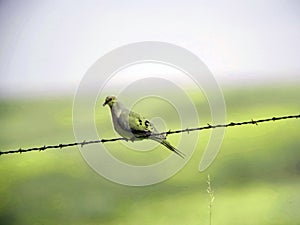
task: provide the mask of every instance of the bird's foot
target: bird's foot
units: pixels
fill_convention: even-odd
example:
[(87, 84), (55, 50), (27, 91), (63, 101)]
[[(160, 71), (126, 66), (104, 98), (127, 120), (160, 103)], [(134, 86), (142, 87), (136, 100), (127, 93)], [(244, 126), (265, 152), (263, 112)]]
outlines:
[(133, 142), (137, 139), (134, 137), (133, 137), (129, 139), (132, 143)]

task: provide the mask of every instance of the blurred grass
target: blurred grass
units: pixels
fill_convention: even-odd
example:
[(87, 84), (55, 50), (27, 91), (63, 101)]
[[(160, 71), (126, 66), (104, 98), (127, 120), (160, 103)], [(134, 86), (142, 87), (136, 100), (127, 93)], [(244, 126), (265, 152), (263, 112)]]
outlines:
[[(183, 170), (170, 179), (160, 184), (147, 187), (126, 187), (109, 182), (95, 173), (85, 162), (76, 148), (60, 150), (48, 150), (44, 152), (32, 152), (23, 154), (5, 155), (0, 157), (0, 224), (12, 225), (19, 224), (125, 224), (208, 224), (208, 211), (209, 197), (206, 191), (206, 177), (210, 174), (215, 197), (212, 216), (212, 224), (299, 224), (300, 218), (298, 211), (300, 204), (299, 192), (300, 188), (300, 141), (299, 137), (300, 121), (295, 119), (262, 124), (258, 126), (252, 125), (227, 129), (220, 153), (208, 170), (203, 173), (198, 173), (198, 165), (210, 135), (210, 131), (201, 132), (196, 152)], [(13, 100), (0, 100), (0, 142), (1, 150), (5, 150), (70, 142), (74, 141), (72, 125), (72, 99), (65, 98), (49, 99)], [(298, 114), (300, 110), (300, 94), (298, 85), (290, 86), (229, 89), (224, 91), (226, 101), (228, 121), (239, 121), (292, 114)], [(106, 130), (105, 137), (114, 137), (108, 109), (101, 109), (102, 113), (96, 114), (96, 121), (101, 123)], [(193, 97), (199, 114), (203, 116), (200, 124), (204, 125), (210, 121), (208, 104), (193, 93)], [(138, 153), (143, 162), (152, 162), (168, 155), (168, 151), (164, 151), (158, 146), (158, 151)], [(131, 151), (117, 151), (124, 146), (119, 143), (110, 144), (111, 152), (122, 159)], [(161, 117), (167, 117), (168, 126), (176, 128), (178, 124), (175, 117), (162, 114)], [(155, 115), (155, 111), (149, 110), (144, 105), (137, 110), (147, 116), (146, 112)], [(178, 137), (174, 135), (169, 137), (172, 143), (176, 143)], [(188, 138), (189, 134), (182, 134), (181, 138)]]

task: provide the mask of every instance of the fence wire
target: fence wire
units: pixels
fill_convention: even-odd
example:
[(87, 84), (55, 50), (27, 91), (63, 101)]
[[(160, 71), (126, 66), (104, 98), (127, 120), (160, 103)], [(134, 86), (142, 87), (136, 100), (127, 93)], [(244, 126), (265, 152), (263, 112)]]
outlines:
[[(153, 134), (151, 135), (169, 135), (179, 133), (187, 133), (195, 131), (205, 130), (219, 128), (223, 128), (237, 126), (247, 125), (251, 124), (253, 125), (257, 125), (261, 123), (273, 121), (273, 122), (281, 120), (292, 119), (296, 119), (300, 118), (300, 114), (296, 115), (291, 115), (278, 117), (274, 117), (256, 120), (250, 119), (252, 120), (247, 121), (237, 122), (231, 122), (226, 124), (222, 124), (214, 125), (208, 124), (205, 126), (192, 128), (188, 128), (184, 129), (171, 131), (171, 130), (164, 132)], [(106, 139), (94, 140), (78, 142), (52, 145), (46, 145), (39, 147), (27, 148), (21, 148), (13, 150), (4, 151), (0, 151), (0, 155), (10, 154), (17, 153), (23, 153), (33, 151), (43, 151), (49, 149), (60, 149), (68, 147), (76, 146), (80, 146), (82, 147), (86, 145), (100, 143), (119, 141), (129, 141), (128, 139), (120, 137), (121, 138)]]

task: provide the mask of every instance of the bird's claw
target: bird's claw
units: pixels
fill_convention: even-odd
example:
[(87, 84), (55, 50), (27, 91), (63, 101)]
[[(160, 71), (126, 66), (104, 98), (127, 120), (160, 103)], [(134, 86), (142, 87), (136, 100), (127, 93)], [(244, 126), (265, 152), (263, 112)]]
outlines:
[(134, 137), (130, 138), (126, 138), (125, 141), (128, 142), (129, 141), (133, 142), (137, 139)]

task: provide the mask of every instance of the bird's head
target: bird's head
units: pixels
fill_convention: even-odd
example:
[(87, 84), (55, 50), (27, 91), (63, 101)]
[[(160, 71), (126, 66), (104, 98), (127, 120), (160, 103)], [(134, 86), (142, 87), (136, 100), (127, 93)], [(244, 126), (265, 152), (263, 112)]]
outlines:
[(111, 108), (113, 104), (117, 102), (117, 98), (114, 96), (107, 96), (103, 105), (104, 106), (108, 104)]

